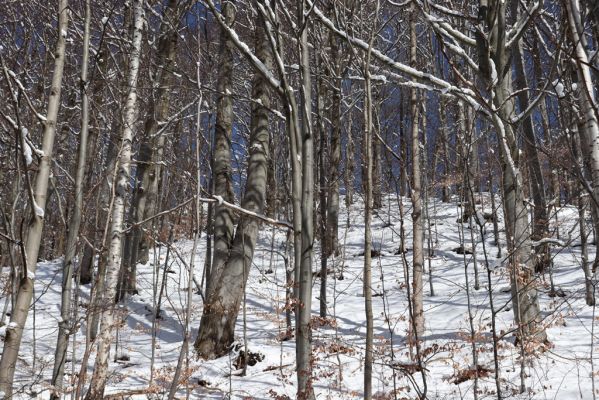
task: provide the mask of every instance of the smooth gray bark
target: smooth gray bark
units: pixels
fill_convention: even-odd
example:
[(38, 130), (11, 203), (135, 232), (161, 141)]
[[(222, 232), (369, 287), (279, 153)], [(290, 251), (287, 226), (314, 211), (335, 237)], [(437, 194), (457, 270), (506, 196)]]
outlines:
[[(537, 146), (537, 141), (532, 116), (528, 115), (522, 122), (522, 131), (524, 135), (523, 146), (526, 155), (525, 159), (529, 177), (533, 202), (533, 226), (531, 238), (537, 241), (547, 236), (548, 232), (548, 218), (546, 201), (545, 186)], [(521, 112), (525, 110), (529, 107), (529, 97), (527, 92), (528, 84), (524, 68), (524, 56), (521, 42), (519, 42), (517, 51), (514, 51), (515, 69), (516, 83), (519, 89), (518, 99)], [(535, 271), (542, 272), (550, 263), (550, 256), (549, 247), (546, 243), (545, 245), (538, 246), (535, 250)]]
[[(373, 321), (372, 298), (372, 267), (371, 262), (372, 255), (371, 251), (372, 247), (372, 232), (371, 228), (374, 198), (373, 193), (373, 151), (372, 128), (372, 93), (370, 69), (370, 53), (368, 51), (364, 65), (365, 86), (364, 105), (364, 151), (365, 176), (363, 177), (365, 190), (364, 246), (363, 289), (365, 306), (366, 326), (366, 339), (364, 369), (364, 399), (370, 400), (372, 396), (373, 346)], [(371, 36), (370, 45), (371, 47), (373, 39)]]
[[(235, 326), (251, 266), (260, 224), (256, 219), (241, 215), (229, 255), (218, 280), (211, 282), (212, 289), (206, 301), (210, 305), (203, 314), (195, 346), (197, 353), (204, 358), (211, 359), (226, 354), (234, 340)], [(269, 148), (269, 114), (270, 102), (268, 84), (262, 75), (255, 73), (252, 89), (252, 98), (260, 102), (252, 102), (252, 110), (248, 165), (246, 185), (241, 205), (244, 209), (260, 214), (264, 213), (266, 202)], [(256, 55), (269, 70), (272, 64), (272, 57), (263, 27), (257, 25), (256, 32)]]
[[(220, 74), (218, 80), (218, 93), (215, 133), (214, 163), (213, 168), (214, 195), (222, 197), (225, 201), (234, 202), (234, 195), (232, 185), (231, 156), (231, 141), (233, 117), (233, 104), (231, 96), (232, 91), (233, 57), (235, 45), (225, 30), (221, 26), (220, 67)], [(220, 281), (220, 276), (229, 256), (234, 233), (234, 223), (232, 211), (225, 206), (217, 204), (214, 208), (213, 235), (213, 259), (210, 274), (207, 278), (207, 294), (210, 298), (212, 287), (212, 283)], [(222, 5), (222, 12), (227, 26), (231, 27), (235, 20), (235, 7), (231, 1), (225, 1)], [(209, 302), (205, 305), (205, 313), (214, 305)]]
[[(327, 196), (328, 192), (327, 187), (327, 158), (325, 154), (327, 150), (327, 133), (325, 127), (325, 104), (326, 90), (324, 80), (318, 76), (317, 81), (317, 124), (319, 139), (318, 159), (319, 197), (319, 233), (321, 246), (320, 263), (320, 301), (319, 314), (321, 318), (326, 318), (327, 314), (327, 300), (328, 256), (331, 252), (328, 250), (329, 240), (327, 233), (327, 225), (328, 221), (327, 214)], [(318, 56), (319, 62), (321, 69), (323, 64), (321, 56)]]
[[(421, 146), (419, 121), (420, 117), (420, 108), (418, 90), (414, 88), (410, 91), (411, 121), (411, 160), (412, 164), (411, 189), (413, 237), (413, 246), (412, 301), (413, 315), (414, 339), (418, 340), (423, 336), (424, 332), (423, 295), (423, 274), (424, 262), (423, 239), (424, 232), (423, 225), (421, 174), (421, 162), (420, 151)], [(410, 61), (412, 66), (415, 66), (417, 61), (417, 42), (416, 19), (413, 15), (410, 22)]]
[(528, 343), (532, 341), (543, 343), (546, 339), (545, 329), (542, 325), (538, 298), (537, 283), (534, 274), (534, 261), (528, 215), (525, 203), (523, 179), (519, 168), (521, 163), (517, 138), (511, 124), (503, 121), (510, 121), (515, 114), (509, 50), (506, 45), (506, 2), (494, 0), (489, 5), (489, 11), (484, 22), (488, 30), (485, 34), (490, 48), (487, 61), (496, 74), (485, 75), (481, 73), (493, 92), (493, 103), (497, 111), (492, 116), (499, 143), (502, 172), (503, 201), (506, 230), (510, 255), (510, 279), (514, 317), (518, 330), (517, 334), (520, 340)]
[(298, 387), (297, 398), (310, 400), (315, 398), (312, 382), (311, 319), (312, 283), (312, 265), (314, 234), (313, 218), (314, 212), (313, 198), (314, 178), (313, 164), (314, 160), (313, 137), (311, 122), (312, 107), (311, 102), (311, 80), (308, 35), (309, 22), (306, 15), (307, 7), (306, 1), (302, 0), (298, 5), (298, 19), (302, 28), (300, 35), (300, 68), (302, 81), (301, 88), (302, 121), (301, 130), (302, 135), (301, 160), (302, 177), (301, 188), (301, 262), (299, 266), (299, 278), (298, 305), (296, 331), (296, 354)]
[(58, 8), (57, 40), (54, 55), (54, 68), (48, 101), (46, 118), (43, 125), (42, 148), (43, 154), (39, 165), (34, 187), (30, 188), (31, 217), (27, 230), (27, 237), (25, 245), (25, 258), (24, 262), (25, 270), (19, 286), (9, 324), (12, 328), (7, 330), (2, 355), (0, 359), (0, 391), (4, 392), (5, 398), (12, 398), (13, 379), (24, 328), (33, 296), (33, 289), (38, 256), (44, 224), (44, 215), (47, 197), (48, 187), (52, 166), (52, 157), (55, 138), (58, 113), (60, 106), (62, 83), (65, 59), (65, 52), (69, 18), (68, 0), (59, 0)]
[(88, 86), (87, 76), (88, 68), (90, 36), (90, 25), (91, 13), (90, 0), (85, 1), (85, 14), (82, 63), (80, 79), (81, 103), (81, 132), (80, 130), (75, 181), (75, 195), (70, 222), (63, 265), (61, 309), (61, 317), (58, 325), (59, 329), (55, 354), (53, 373), (51, 383), (57, 389), (51, 395), (51, 399), (58, 399), (63, 386), (64, 369), (66, 360), (69, 336), (76, 327), (76, 322), (72, 318), (71, 302), (72, 296), (72, 279), (81, 219), (83, 203), (83, 185), (86, 169), (89, 123), (89, 102), (87, 90)]

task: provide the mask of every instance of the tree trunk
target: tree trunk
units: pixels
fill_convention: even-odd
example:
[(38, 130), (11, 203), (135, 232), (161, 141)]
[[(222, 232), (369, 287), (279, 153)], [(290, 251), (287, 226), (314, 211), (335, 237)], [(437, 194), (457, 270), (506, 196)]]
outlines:
[(0, 365), (0, 391), (4, 392), (5, 398), (11, 398), (14, 373), (23, 333), (32, 299), (34, 282), (38, 256), (44, 224), (44, 216), (47, 197), (48, 185), (52, 167), (52, 156), (56, 132), (57, 118), (60, 105), (62, 82), (65, 58), (65, 51), (68, 28), (68, 0), (59, 0), (58, 7), (57, 41), (54, 53), (54, 68), (48, 101), (47, 114), (44, 123), (42, 145), (43, 154), (39, 165), (34, 187), (30, 188), (31, 194), (30, 198), (32, 215), (28, 226), (25, 247), (25, 270), (19, 286), (14, 307), (6, 334)]
[[(372, 152), (371, 156), (373, 165), (372, 166), (372, 184), (371, 182), (373, 193), (373, 208), (378, 209), (382, 208), (383, 204), (383, 189), (382, 185), (383, 179), (382, 180), (381, 157), (381, 146), (378, 140), (375, 140), (372, 144)], [(371, 129), (375, 129), (373, 121), (372, 123)]]
[[(220, 66), (220, 73), (218, 83), (218, 95), (215, 133), (214, 166), (212, 171), (214, 184), (214, 195), (222, 197), (225, 201), (234, 202), (234, 195), (232, 187), (231, 156), (231, 142), (233, 111), (233, 107), (231, 95), (232, 89), (233, 57), (234, 43), (221, 27)], [(228, 259), (234, 232), (234, 224), (232, 210), (222, 205), (216, 204), (214, 208), (213, 237), (213, 260), (209, 277), (207, 277), (208, 289), (207, 295), (210, 297), (213, 282), (218, 282), (223, 269)], [(235, 19), (235, 7), (231, 1), (225, 1), (222, 5), (222, 13), (228, 26), (232, 26)], [(205, 312), (209, 312), (211, 307), (216, 305), (209, 302), (205, 306)]]
[(133, 25), (127, 73), (127, 84), (128, 92), (124, 108), (121, 144), (118, 173), (118, 178), (113, 205), (110, 233), (110, 244), (106, 267), (105, 292), (103, 298), (104, 308), (101, 315), (101, 328), (97, 338), (98, 345), (94, 369), (89, 390), (86, 396), (86, 400), (97, 400), (102, 399), (108, 375), (108, 361), (113, 331), (118, 321), (115, 321), (115, 306), (114, 302), (122, 258), (122, 233), (124, 225), (125, 204), (130, 181), (130, 169), (132, 154), (131, 150), (137, 113), (137, 84), (139, 73), (140, 57), (143, 28), (143, 6), (141, 0), (134, 0), (132, 5), (133, 11)]
[[(423, 296), (423, 271), (424, 263), (423, 240), (423, 223), (421, 177), (420, 154), (420, 131), (419, 126), (420, 110), (418, 90), (413, 88), (411, 91), (410, 104), (411, 102), (411, 132), (412, 180), (411, 184), (412, 188), (411, 192), (413, 236), (413, 277), (412, 290), (413, 326), (415, 330), (413, 338), (418, 341), (424, 333)], [(412, 66), (416, 66), (417, 39), (416, 18), (413, 16), (410, 23), (410, 37), (411, 41), (410, 54), (410, 59)]]
[[(525, 158), (530, 179), (533, 203), (533, 222), (532, 239), (537, 241), (547, 236), (548, 232), (548, 218), (545, 191), (545, 187), (537, 147), (537, 142), (533, 124), (532, 117), (528, 116), (522, 123), (522, 130), (524, 134), (523, 146), (526, 156)], [(524, 68), (524, 56), (521, 42), (519, 42), (517, 51), (514, 51), (516, 84), (521, 89), (518, 94), (518, 99), (521, 113), (529, 107), (529, 100), (527, 91), (525, 90), (528, 86)], [(542, 273), (550, 263), (550, 256), (549, 246), (546, 244), (535, 247), (535, 270)]]
[(72, 279), (74, 262), (79, 234), (83, 202), (83, 183), (86, 170), (87, 148), (89, 120), (89, 104), (87, 90), (87, 77), (89, 54), (91, 7), (89, 0), (85, 1), (85, 22), (83, 44), (82, 66), (80, 80), (81, 102), (81, 128), (75, 179), (75, 196), (72, 211), (66, 247), (66, 252), (63, 263), (61, 317), (58, 324), (59, 329), (55, 354), (52, 384), (57, 390), (51, 394), (51, 399), (59, 399), (62, 390), (64, 370), (70, 333), (76, 328), (76, 321), (72, 320), (71, 302), (72, 292)]
[(314, 175), (313, 170), (313, 138), (311, 122), (311, 88), (310, 59), (308, 37), (308, 24), (306, 12), (306, 1), (302, 0), (298, 5), (298, 17), (302, 29), (300, 37), (300, 66), (302, 81), (302, 124), (301, 128), (302, 150), (301, 217), (301, 263), (299, 267), (299, 290), (298, 309), (296, 329), (296, 353), (298, 386), (297, 399), (310, 400), (315, 399), (312, 383), (312, 375), (311, 328), (310, 324), (311, 316), (312, 284), (312, 265), (314, 233), (313, 218), (314, 211), (313, 202)]
[(447, 100), (441, 96), (440, 103), (440, 124), (441, 136), (440, 140), (442, 149), (440, 151), (443, 156), (443, 170), (442, 197), (442, 201), (446, 203), (450, 201), (451, 191), (451, 171), (450, 156), (448, 128), (446, 122), (446, 114)]
[[(212, 282), (212, 288), (208, 296), (207, 303), (211, 306), (204, 309), (195, 347), (199, 355), (208, 359), (217, 358), (227, 353), (234, 340), (235, 326), (251, 266), (260, 224), (256, 219), (242, 216), (236, 231), (229, 256), (218, 279)], [(252, 98), (260, 101), (252, 103), (251, 129), (249, 147), (249, 155), (246, 185), (241, 207), (262, 215), (266, 205), (269, 147), (269, 123), (268, 116), (270, 103), (267, 80), (257, 71), (253, 80)], [(269, 70), (272, 64), (272, 57), (264, 30), (258, 23), (255, 30), (256, 40), (256, 55)]]
[[(578, 98), (580, 109), (583, 116), (582, 121), (582, 129), (578, 129), (581, 136), (581, 144), (586, 142), (589, 146), (589, 168), (591, 169), (589, 174), (592, 178), (591, 206), (594, 210), (595, 230), (599, 232), (599, 126), (598, 111), (592, 79), (590, 74), (589, 61), (587, 51), (584, 46), (582, 31), (580, 8), (578, 0), (565, 0), (568, 19), (570, 39), (574, 48), (577, 75), (579, 83), (580, 91)], [(599, 267), (599, 252), (597, 252), (593, 266), (593, 273)]]
[(327, 233), (326, 256), (330, 256), (338, 252), (338, 232), (339, 210), (339, 186), (341, 161), (341, 94), (342, 90), (340, 74), (339, 49), (338, 39), (332, 32), (329, 39), (331, 50), (331, 59), (333, 63), (333, 67), (331, 71), (331, 80), (334, 84), (332, 90), (332, 102), (330, 112), (331, 130), (329, 152), (328, 184), (327, 203), (327, 220), (326, 225)]
[[(372, 234), (371, 229), (373, 205), (374, 201), (373, 196), (373, 151), (372, 128), (372, 97), (370, 69), (370, 51), (368, 51), (364, 65), (365, 86), (364, 105), (364, 155), (365, 175), (363, 178), (365, 191), (364, 246), (363, 290), (364, 294), (366, 323), (366, 339), (364, 369), (364, 399), (369, 400), (372, 398), (373, 342), (373, 321), (372, 298), (372, 273), (371, 260)], [(371, 37), (369, 49), (372, 45), (373, 37)]]
[(137, 160), (138, 165), (135, 190), (131, 206), (131, 220), (132, 226), (126, 238), (121, 277), (122, 277), (117, 294), (119, 298), (125, 293), (136, 293), (136, 266), (138, 262), (144, 227), (140, 222), (155, 211), (150, 199), (157, 197), (157, 193), (162, 161), (162, 155), (166, 136), (164, 132), (157, 134), (161, 124), (168, 119), (170, 96), (173, 77), (172, 71), (175, 61), (175, 55), (178, 37), (177, 31), (178, 23), (178, 0), (169, 0), (163, 18), (157, 52), (157, 70), (154, 75), (156, 77), (153, 87), (156, 92), (156, 101), (150, 101), (148, 113), (148, 118), (145, 123), (144, 138)]
[(528, 218), (524, 195), (524, 187), (520, 170), (518, 143), (511, 124), (503, 121), (510, 121), (514, 114), (514, 100), (512, 96), (511, 67), (505, 36), (506, 30), (506, 2), (494, 1), (492, 9), (487, 15), (487, 25), (489, 29), (488, 41), (493, 57), (486, 60), (494, 69), (496, 76), (488, 75), (483, 77), (494, 92), (493, 103), (497, 110), (492, 116), (498, 137), (502, 170), (503, 199), (506, 230), (510, 255), (510, 275), (513, 309), (519, 340), (529, 343), (531, 341), (542, 342), (546, 341), (546, 332), (540, 323), (541, 318), (534, 273), (534, 263)]
[[(327, 135), (325, 127), (325, 104), (326, 90), (324, 80), (319, 76), (317, 80), (317, 123), (319, 138), (319, 150), (318, 154), (319, 176), (319, 213), (320, 217), (319, 232), (321, 246), (320, 263), (320, 299), (319, 316), (326, 319), (327, 313), (327, 286), (328, 270), (327, 259), (330, 252), (327, 247), (330, 241), (327, 235), (327, 224), (328, 220), (327, 215), (327, 181), (326, 177), (327, 173), (326, 159), (325, 154), (327, 150)], [(320, 68), (323, 67), (322, 57), (318, 55)]]

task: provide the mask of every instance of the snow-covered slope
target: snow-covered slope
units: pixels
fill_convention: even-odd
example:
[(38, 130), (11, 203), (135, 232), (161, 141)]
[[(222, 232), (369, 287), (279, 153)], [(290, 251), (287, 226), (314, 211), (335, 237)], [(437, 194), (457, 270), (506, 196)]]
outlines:
[[(553, 223), (559, 225), (561, 239), (571, 243), (566, 248), (553, 248), (555, 286), (564, 290), (565, 297), (549, 297), (549, 276), (539, 277), (541, 307), (551, 346), (545, 352), (534, 352), (521, 359), (521, 348), (514, 345), (513, 326), (507, 271), (494, 243), (492, 224), (486, 223), (484, 239), (489, 268), (488, 275), (480, 233), (457, 221), (461, 210), (456, 203), (436, 203), (430, 205), (432, 257), (426, 260), (425, 304), (426, 332), (420, 349), (424, 360), (427, 399), (473, 398), (474, 381), (466, 376), (472, 367), (474, 350), (483, 376), (478, 382), (479, 398), (496, 398), (495, 369), (491, 328), (490, 292), (496, 309), (501, 385), (504, 398), (565, 399), (592, 399), (592, 368), (595, 309), (585, 304), (583, 271), (581, 267), (576, 208), (562, 207)], [(264, 226), (248, 283), (246, 308), (240, 313), (237, 331), (240, 343), (246, 343), (249, 351), (261, 353), (265, 359), (247, 368), (247, 376), (240, 376), (233, 365), (237, 353), (212, 361), (197, 360), (191, 352), (189, 367), (179, 387), (178, 397), (205, 398), (282, 399), (295, 397), (294, 340), (281, 340), (285, 335), (285, 233)], [(190, 241), (178, 241), (168, 256), (166, 246), (155, 248), (149, 263), (138, 267), (139, 294), (128, 299), (127, 308), (121, 310), (126, 321), (118, 328), (118, 349), (112, 348), (111, 376), (107, 394), (152, 389), (154, 398), (166, 398), (181, 347), (188, 272), (179, 257), (189, 264), (192, 245)], [(314, 388), (318, 399), (350, 399), (362, 397), (365, 322), (362, 292), (363, 206), (358, 203), (341, 211), (340, 236), (342, 254), (328, 261), (332, 271), (328, 283), (329, 320), (317, 320), (319, 299), (313, 299)], [(416, 349), (408, 343), (409, 318), (404, 261), (411, 267), (411, 226), (409, 201), (404, 200), (404, 223), (407, 250), (404, 260), (399, 253), (401, 220), (397, 197), (390, 196), (374, 218), (373, 243), (381, 255), (373, 258), (373, 281), (375, 328), (375, 361), (373, 387), (377, 399), (414, 398), (425, 388), (422, 375), (411, 360)], [(61, 260), (40, 263), (36, 279), (35, 304), (29, 318), (17, 372), (17, 385), (23, 398), (48, 398), (60, 304)], [(85, 331), (82, 327), (75, 337), (75, 367), (70, 352), (66, 378), (71, 392), (78, 381), (81, 360), (85, 349)], [(473, 255), (457, 254), (454, 250), (462, 244), (467, 248), (472, 248), (472, 238), (476, 243), (475, 250), (480, 286), (476, 291)], [(88, 314), (89, 288), (84, 286), (79, 301), (78, 316), (84, 319)], [(155, 321), (154, 312), (163, 275), (168, 280), (162, 298), (162, 318)], [(205, 251), (203, 239), (195, 256), (195, 275), (201, 280)], [(193, 340), (202, 311), (201, 297), (195, 293), (193, 308)], [(528, 392), (518, 395), (522, 376)], [(491, 211), (487, 195), (479, 207)], [(317, 245), (314, 264), (318, 269), (320, 253)], [(468, 312), (468, 291), (470, 299), (473, 333)], [(315, 277), (315, 297), (319, 292), (319, 279)], [(433, 282), (434, 296), (430, 295), (429, 277)], [(590, 246), (590, 258), (594, 258), (595, 246)], [(144, 393), (132, 397), (142, 399), (150, 395)], [(93, 352), (88, 371), (93, 367)], [(244, 318), (247, 329), (244, 337)]]

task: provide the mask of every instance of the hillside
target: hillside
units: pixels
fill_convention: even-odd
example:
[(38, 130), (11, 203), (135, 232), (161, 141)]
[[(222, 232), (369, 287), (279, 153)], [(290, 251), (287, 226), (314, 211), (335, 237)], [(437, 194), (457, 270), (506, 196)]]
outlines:
[[(551, 296), (549, 274), (538, 277), (541, 307), (550, 342), (547, 348), (530, 349), (522, 361), (520, 347), (515, 345), (508, 278), (503, 258), (497, 258), (498, 248), (494, 245), (492, 223), (485, 224), (484, 241), (488, 256), (489, 274), (486, 267), (482, 242), (476, 228), (473, 232), (480, 285), (475, 291), (473, 254), (457, 254), (456, 249), (462, 245), (468, 250), (472, 247), (469, 225), (457, 223), (461, 208), (455, 203), (436, 202), (429, 207), (433, 256), (426, 260), (425, 307), (426, 333), (421, 345), (428, 399), (473, 398), (473, 346), (478, 360), (480, 378), (478, 382), (479, 398), (496, 398), (495, 374), (490, 299), (492, 293), (496, 314), (501, 386), (504, 398), (559, 399), (591, 399), (593, 383), (591, 377), (592, 367), (595, 310), (585, 304), (583, 273), (581, 267), (576, 208), (562, 207), (553, 223), (558, 224), (561, 238), (568, 246), (553, 249), (553, 280), (558, 296)], [(285, 399), (295, 397), (294, 340), (285, 340), (285, 293), (284, 232), (266, 227), (262, 231), (247, 290), (245, 338), (241, 312), (237, 330), (240, 346), (227, 357), (207, 362), (190, 355), (189, 371), (179, 385), (178, 397), (184, 398), (187, 390), (191, 398)], [(111, 362), (108, 394), (141, 393), (130, 398), (144, 398), (152, 391), (152, 398), (166, 398), (182, 342), (182, 322), (186, 303), (187, 269), (191, 257), (192, 241), (177, 241), (170, 252), (165, 245), (154, 248), (148, 264), (138, 266), (140, 294), (130, 297), (121, 312), (125, 322), (118, 330), (117, 362)], [(314, 384), (318, 399), (348, 399), (361, 398), (365, 333), (364, 300), (362, 296), (363, 240), (362, 204), (354, 204), (350, 210), (342, 209), (340, 225), (341, 255), (328, 261), (332, 266), (328, 281), (329, 319), (318, 319), (319, 278), (314, 278), (313, 327)], [(424, 388), (421, 372), (410, 356), (416, 349), (407, 342), (409, 318), (404, 266), (399, 250), (401, 221), (397, 198), (389, 196), (373, 220), (373, 244), (377, 253), (373, 260), (373, 284), (375, 327), (375, 365), (372, 384), (377, 398), (398, 398), (415, 398), (416, 391)], [(47, 398), (60, 310), (61, 259), (39, 263), (36, 279), (35, 303), (27, 326), (16, 377), (22, 398)], [(85, 345), (85, 332), (81, 328), (75, 337), (75, 366), (71, 362), (71, 346), (67, 366), (67, 380), (76, 384)], [(248, 366), (244, 377), (234, 364), (245, 339), (250, 352), (259, 353), (256, 365)], [(404, 223), (407, 247), (404, 260), (411, 266), (411, 226), (409, 201), (404, 201)], [(199, 282), (204, 264), (205, 243), (202, 239), (195, 255), (195, 273)], [(89, 287), (82, 287), (78, 310), (80, 319), (88, 316)], [(202, 311), (201, 295), (193, 295), (193, 340)], [(153, 318), (162, 277), (167, 279), (159, 319)], [(521, 365), (524, 365), (525, 394), (519, 394)], [(480, 208), (490, 212), (484, 196)], [(434, 296), (430, 295), (429, 277), (433, 280)], [(475, 332), (470, 331), (470, 314)], [(93, 353), (88, 366), (93, 366)]]

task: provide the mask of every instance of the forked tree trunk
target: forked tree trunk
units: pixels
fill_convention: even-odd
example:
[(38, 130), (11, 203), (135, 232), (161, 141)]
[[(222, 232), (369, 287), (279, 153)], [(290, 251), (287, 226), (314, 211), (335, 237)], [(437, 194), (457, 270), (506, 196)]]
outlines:
[(132, 143), (137, 115), (137, 85), (139, 72), (141, 45), (144, 19), (143, 14), (143, 6), (141, 0), (132, 0), (133, 24), (128, 66), (126, 74), (128, 90), (124, 110), (121, 138), (121, 145), (118, 169), (118, 178), (113, 205), (110, 232), (110, 244), (106, 267), (105, 292), (103, 298), (100, 333), (96, 339), (98, 343), (95, 364), (89, 390), (86, 396), (87, 400), (102, 400), (108, 375), (108, 362), (113, 333), (116, 323), (115, 314), (116, 308), (114, 302), (122, 258), (122, 247), (125, 207), (126, 198), (129, 190), (130, 176), (130, 169), (132, 154)]
[[(242, 216), (236, 231), (229, 256), (226, 261), (218, 280), (212, 282), (207, 302), (211, 306), (203, 313), (195, 346), (197, 353), (204, 358), (211, 359), (227, 354), (234, 340), (235, 326), (251, 266), (260, 224), (256, 219)], [(245, 190), (241, 206), (245, 209), (260, 214), (264, 213), (266, 202), (269, 148), (269, 119), (270, 97), (266, 80), (260, 73), (255, 72), (251, 97), (259, 102), (252, 102), (251, 131), (250, 135), (248, 168)], [(272, 57), (264, 30), (258, 23), (256, 29), (256, 55), (269, 70), (272, 64)]]
[(46, 118), (44, 122), (42, 141), (42, 148), (43, 154), (40, 161), (37, 174), (30, 198), (31, 210), (31, 218), (28, 226), (25, 247), (25, 258), (24, 262), (25, 270), (20, 282), (9, 324), (6, 333), (2, 355), (0, 359), (0, 391), (4, 392), (5, 399), (11, 398), (14, 374), (23, 333), (32, 299), (34, 282), (38, 257), (44, 224), (44, 215), (47, 197), (49, 179), (52, 167), (52, 159), (53, 149), (56, 132), (57, 118), (60, 104), (65, 55), (66, 40), (68, 32), (68, 19), (69, 15), (68, 0), (58, 0), (58, 9), (57, 41), (54, 53), (54, 68), (48, 102)]

